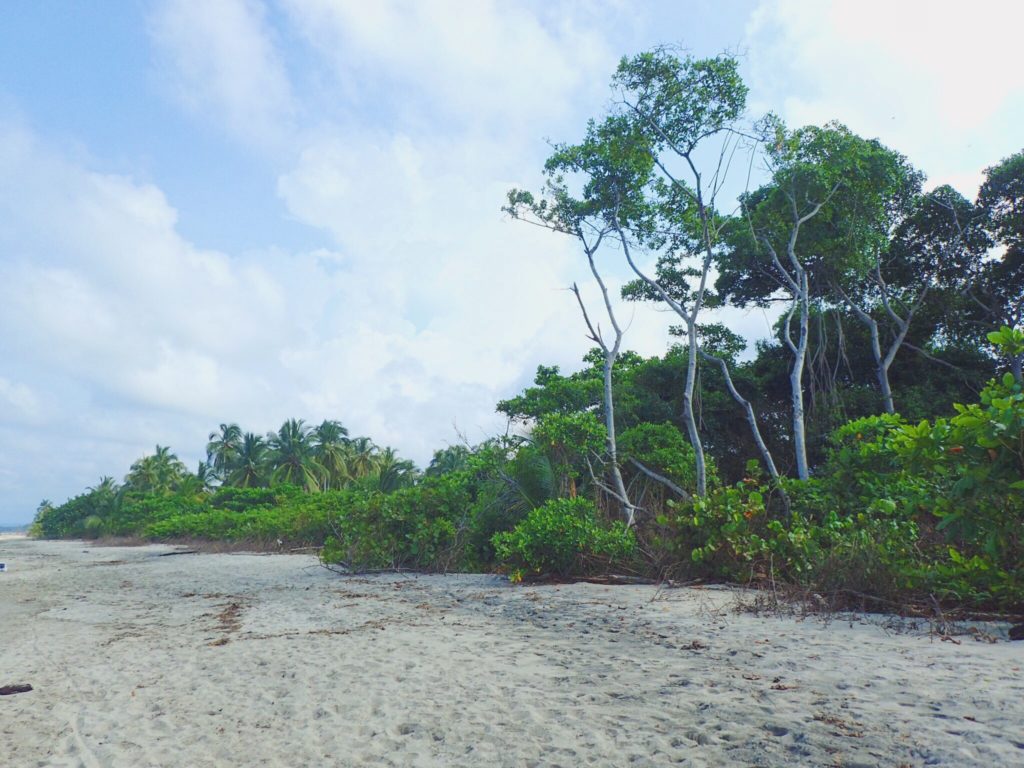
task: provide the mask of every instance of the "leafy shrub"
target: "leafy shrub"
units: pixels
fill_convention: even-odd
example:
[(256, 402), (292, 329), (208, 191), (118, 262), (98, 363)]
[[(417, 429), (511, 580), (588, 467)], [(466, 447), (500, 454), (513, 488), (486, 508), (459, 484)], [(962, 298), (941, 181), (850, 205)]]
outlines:
[(303, 491), (296, 486), (278, 485), (272, 488), (248, 488), (224, 487), (218, 489), (213, 495), (210, 503), (213, 508), (241, 511), (259, 507), (269, 507), (281, 505), (286, 499), (293, 499), (301, 495)]
[(956, 405), (956, 416), (906, 427), (894, 440), (903, 464), (929, 480), (937, 492), (926, 501), (947, 546), (936, 562), (934, 588), (951, 596), (973, 601), (1024, 602), (1024, 389), (1007, 373), (1001, 380), (994, 380), (981, 392), (980, 403), (967, 406)]
[[(637, 460), (646, 467), (663, 475), (684, 489), (694, 492), (696, 484), (695, 454), (689, 440), (670, 422), (660, 424), (642, 423), (623, 431), (618, 440), (618, 451), (625, 471), (630, 469), (628, 462), (630, 458)], [(713, 460), (707, 456), (707, 468), (709, 479), (713, 481), (716, 472)]]
[(320, 546), (330, 533), (329, 520), (343, 505), (347, 495), (342, 492), (326, 492), (318, 494), (292, 493), (285, 491), (276, 506), (252, 505), (239, 511), (203, 505), (149, 522), (140, 532), (146, 537), (156, 539), (195, 538), (212, 540), (243, 541), (264, 545), (280, 543), (292, 546)]
[(197, 499), (173, 494), (128, 492), (114, 511), (104, 520), (103, 533), (107, 535), (120, 536), (128, 536), (141, 534), (146, 527), (152, 523), (184, 515), (192, 515), (200, 513), (207, 509), (206, 503)]
[(741, 581), (775, 578), (782, 581), (828, 591), (844, 589), (887, 597), (912, 586), (911, 567), (915, 559), (918, 530), (913, 520), (899, 514), (896, 504), (884, 498), (864, 509), (851, 515), (838, 507), (828, 481), (814, 479), (785, 481), (786, 500), (777, 490), (749, 482), (711, 490), (705, 498), (675, 505), (678, 514), (668, 519), (679, 532), (679, 547), (688, 554), (697, 575)]
[(633, 532), (617, 521), (607, 528), (598, 523), (595, 504), (583, 498), (553, 500), (531, 511), (512, 531), (495, 534), (493, 541), (498, 560), (503, 566), (513, 569), (513, 575), (521, 577), (524, 571), (535, 573), (550, 573), (561, 576), (583, 574), (610, 562), (628, 559), (635, 553), (636, 543)]
[[(94, 491), (79, 495), (58, 506), (41, 505), (34, 520), (31, 530), (32, 535), (42, 538), (53, 538), (82, 537), (87, 533), (86, 521), (94, 517), (101, 517), (109, 513), (113, 501)], [(95, 524), (89, 526), (90, 531), (95, 531)]]
[(341, 564), (354, 569), (383, 568), (411, 568), (429, 570), (445, 570), (462, 565), (470, 502), (466, 472), (454, 472), (424, 479), (420, 484), (388, 494), (351, 492), (345, 495), (344, 502), (330, 520), (332, 532), (325, 542), (320, 556), (324, 562)]
[(557, 496), (558, 480), (550, 459), (534, 445), (527, 443), (520, 446), (509, 456), (509, 446), (492, 445), (476, 452), (470, 460), (470, 528), (468, 543), (472, 560), (480, 566), (492, 563), (495, 555), (492, 542), (494, 534), (512, 529), (529, 511)]
[(576, 492), (576, 481), (585, 475), (584, 469), (586, 457), (604, 452), (607, 437), (605, 427), (592, 412), (573, 413), (550, 413), (539, 419), (532, 432), (532, 439), (535, 446), (549, 457), (553, 465), (564, 480), (563, 494), (573, 496)]

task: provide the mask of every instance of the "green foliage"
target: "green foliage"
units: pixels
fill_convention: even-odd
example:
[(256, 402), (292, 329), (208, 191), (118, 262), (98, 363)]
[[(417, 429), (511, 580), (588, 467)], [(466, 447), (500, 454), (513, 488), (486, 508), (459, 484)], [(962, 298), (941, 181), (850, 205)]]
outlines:
[(605, 428), (593, 412), (581, 413), (551, 413), (539, 419), (531, 434), (534, 443), (542, 450), (549, 453), (562, 463), (568, 465), (603, 449), (606, 438)]
[(116, 505), (116, 496), (112, 491), (96, 488), (72, 498), (57, 507), (46, 501), (39, 505), (31, 530), (32, 535), (42, 538), (56, 539), (60, 538), (87, 537), (91, 538), (98, 534), (95, 523), (86, 526), (86, 521), (95, 518), (102, 518), (110, 514)]
[(329, 522), (333, 531), (324, 544), (321, 557), (325, 562), (341, 564), (351, 569), (392, 568), (411, 568), (427, 570), (446, 570), (462, 566), (470, 503), (468, 478), (465, 473), (454, 472), (426, 479), (418, 485), (389, 494), (350, 492)]
[(596, 408), (601, 401), (602, 382), (600, 370), (593, 365), (569, 376), (562, 376), (557, 366), (540, 366), (534, 379), (535, 386), (527, 388), (521, 395), (498, 402), (497, 410), (512, 419), (520, 421), (534, 420), (553, 412), (572, 413)]
[[(683, 433), (670, 423), (655, 424), (642, 423), (621, 432), (618, 442), (619, 455), (625, 469), (629, 471), (628, 459), (634, 459), (650, 469), (666, 477), (684, 489), (693, 492), (696, 486), (696, 478), (693, 448)], [(713, 459), (708, 458), (708, 471), (709, 483), (714, 481), (715, 471)]]
[(553, 500), (531, 511), (512, 531), (495, 534), (493, 541), (499, 563), (520, 578), (524, 573), (551, 574), (562, 576), (586, 574), (607, 566), (612, 562), (629, 560), (636, 552), (636, 542), (633, 533), (617, 520), (607, 528), (598, 522), (596, 509), (592, 502), (582, 498)]
[(688, 553), (694, 570), (702, 575), (741, 580), (773, 577), (817, 589), (888, 598), (931, 594), (972, 607), (1017, 607), (1024, 601), (1024, 392), (1009, 373), (983, 390), (980, 403), (957, 407), (955, 417), (910, 425), (897, 416), (884, 415), (852, 421), (832, 434), (826, 462), (816, 480), (783, 482), (787, 502), (752, 476), (737, 484), (712, 490), (707, 497), (679, 505), (661, 520), (681, 557)]
[(154, 539), (172, 539), (189, 538), (245, 542), (260, 546), (286, 545), (291, 546), (320, 546), (328, 535), (330, 519), (345, 503), (347, 499), (345, 492), (328, 492), (321, 494), (310, 494), (293, 487), (279, 487), (274, 489), (272, 497), (265, 496), (271, 491), (263, 489), (252, 491), (231, 489), (227, 498), (220, 493), (213, 503), (200, 506), (180, 506), (152, 514), (140, 531), (144, 537)]

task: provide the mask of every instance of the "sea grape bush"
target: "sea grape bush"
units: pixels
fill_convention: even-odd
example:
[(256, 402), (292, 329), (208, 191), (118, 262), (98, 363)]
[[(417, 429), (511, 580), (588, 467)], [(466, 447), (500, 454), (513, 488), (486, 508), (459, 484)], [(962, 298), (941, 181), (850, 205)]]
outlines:
[(597, 510), (592, 501), (578, 497), (553, 500), (533, 510), (511, 531), (495, 534), (493, 541), (498, 561), (518, 580), (527, 574), (544, 574), (562, 576), (584, 574), (613, 563), (629, 560), (636, 553), (636, 540), (632, 531), (618, 520), (606, 525), (600, 522)]
[(466, 564), (462, 561), (469, 527), (470, 500), (468, 478), (465, 472), (455, 472), (437, 477), (428, 478), (418, 485), (391, 493), (356, 493), (347, 496), (343, 507), (338, 508), (329, 520), (331, 532), (324, 542), (321, 558), (328, 563), (337, 563), (351, 569), (375, 569), (408, 568), (428, 570), (460, 569)]

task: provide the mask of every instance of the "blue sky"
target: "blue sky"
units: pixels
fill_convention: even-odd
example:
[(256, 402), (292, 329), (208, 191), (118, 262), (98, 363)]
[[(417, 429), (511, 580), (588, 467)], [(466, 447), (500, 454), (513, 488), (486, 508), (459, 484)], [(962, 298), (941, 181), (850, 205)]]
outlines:
[[(607, 81), (619, 56), (664, 43), (682, 44), (697, 55), (740, 52), (755, 114), (772, 108), (793, 125), (837, 119), (902, 151), (937, 184), (948, 182), (973, 195), (982, 168), (1021, 148), (1024, 74), (1015, 53), (1024, 13), (1016, 2), (935, 3), (833, 2), (813, 0), (487, 2), (304, 0), (135, 0), (99, 5), (52, 1), (11, 4), (0, 32), (0, 524), (28, 521), (41, 498), (60, 501), (107, 474), (122, 478), (130, 462), (160, 442), (195, 464), (209, 432), (225, 419), (262, 433), (291, 415), (317, 421), (330, 416), (422, 462), (461, 431), (474, 441), (502, 427), (492, 404), (527, 383), (540, 362), (575, 367), (588, 345), (565, 286), (586, 276), (573, 244), (503, 219), (499, 209), (507, 187), (538, 185), (547, 139), (573, 140), (608, 101)], [(650, 355), (664, 350), (668, 317), (631, 306), (628, 345)], [(764, 334), (764, 316), (733, 313), (724, 319), (750, 337)]]

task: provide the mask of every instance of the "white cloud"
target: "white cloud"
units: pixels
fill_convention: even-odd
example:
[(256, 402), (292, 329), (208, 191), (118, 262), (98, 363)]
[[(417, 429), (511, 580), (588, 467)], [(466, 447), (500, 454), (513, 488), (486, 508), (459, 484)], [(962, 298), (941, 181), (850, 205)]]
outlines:
[[(281, 194), (294, 214), (332, 234), (337, 250), (292, 254), (274, 250), (235, 256), (199, 248), (178, 233), (176, 210), (155, 185), (84, 168), (22, 126), (0, 123), (0, 175), (10, 181), (0, 191), (0, 250), (10, 255), (0, 262), (0, 355), (27, 375), (5, 372), (0, 399), (16, 405), (0, 420), (0, 451), (11, 460), (29, 497), (74, 493), (103, 474), (121, 476), (131, 461), (158, 442), (169, 444), (192, 463), (199, 458), (207, 432), (223, 420), (235, 420), (258, 432), (276, 427), (285, 417), (340, 418), (356, 433), (368, 434), (424, 462), (434, 448), (453, 440), (455, 423), (476, 440), (502, 427), (493, 404), (527, 381), (538, 362), (575, 363), (588, 346), (574, 305), (564, 289), (575, 276), (586, 277), (571, 241), (503, 219), (498, 209), (504, 192), (515, 180), (501, 180), (505, 161), (493, 146), (395, 138), (330, 141), (309, 148), (293, 171), (281, 178)], [(648, 351), (661, 350), (664, 318), (644, 316), (636, 322), (630, 338)], [(48, 394), (40, 399), (21, 380)]]
[(291, 86), (281, 57), (275, 45), (263, 5), (257, 0), (164, 0), (150, 17), (150, 32), (162, 55), (163, 73), (176, 98), (196, 115), (221, 121), (231, 134), (259, 146), (282, 140), (294, 109)]
[[(297, 26), (333, 65), (335, 74), (359, 109), (370, 112), (386, 108), (413, 119), (453, 117), (465, 122), (503, 121), (519, 125), (544, 110), (550, 122), (566, 115), (580, 94), (603, 94), (615, 53), (606, 46), (605, 36), (587, 23), (588, 16), (558, 3), (546, 8), (545, 20), (526, 3), (501, 3), (494, 0), (414, 2), (387, 0), (369, 3), (358, 0), (281, 0)], [(603, 73), (596, 81), (592, 76), (594, 70)]]
[(778, 110), (792, 124), (820, 123), (834, 118), (907, 154), (916, 165), (926, 171), (934, 184), (951, 183), (972, 196), (980, 182), (982, 168), (1020, 149), (1019, 121), (1006, 118), (1024, 108), (1024, 68), (1019, 67), (1018, 32), (1024, 24), (1024, 5), (998, 0), (980, 0), (968, 6), (950, 1), (916, 4), (871, 0), (822, 2), (818, 0), (764, 0), (748, 22), (749, 77), (758, 108)]
[[(278, 177), (276, 188), (259, 192), (280, 202), (282, 212), (323, 234), (322, 248), (224, 252), (191, 241), (179, 231), (177, 205), (157, 183), (105, 172), (23, 126), (0, 123), (0, 359), (0, 478), (6, 506), (75, 492), (105, 474), (120, 476), (141, 452), (168, 443), (194, 462), (210, 429), (227, 419), (259, 432), (275, 427), (286, 417), (335, 418), (424, 462), (432, 449), (452, 440), (455, 422), (474, 440), (500, 427), (493, 404), (528, 382), (537, 363), (575, 365), (589, 344), (567, 286), (577, 278), (595, 315), (601, 306), (580, 254), (570, 240), (503, 219), (498, 209), (509, 187), (537, 188), (546, 148), (543, 136), (572, 141), (605, 105), (621, 32), (637, 41), (636, 13), (623, 3), (422, 2), (334, 0), (163, 0), (149, 18), (163, 83), (191, 114), (259, 151)], [(1018, 148), (1020, 72), (1010, 54), (1014, 26), (986, 5), (955, 16), (930, 9), (923, 21), (896, 4), (869, 7), (879, 16), (898, 20), (899, 33), (877, 28), (858, 6), (766, 0), (747, 29), (748, 67), (756, 99), (796, 122), (838, 118), (893, 145), (934, 175), (968, 184), (981, 167)], [(620, 308), (629, 346), (648, 355), (662, 352), (671, 316), (633, 305)], [(725, 320), (752, 336), (764, 336), (766, 321), (759, 313), (733, 314)], [(605, 254), (605, 274), (613, 284), (627, 277), (617, 254)], [(677, 32), (647, 29), (651, 45)]]

